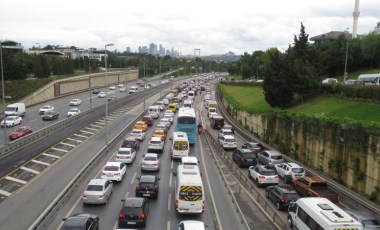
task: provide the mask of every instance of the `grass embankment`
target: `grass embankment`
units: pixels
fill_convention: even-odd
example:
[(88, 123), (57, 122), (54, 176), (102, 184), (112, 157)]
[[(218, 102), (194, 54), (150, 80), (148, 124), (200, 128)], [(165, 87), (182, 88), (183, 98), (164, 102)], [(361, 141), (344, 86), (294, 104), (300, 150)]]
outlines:
[[(346, 100), (333, 97), (323, 96), (319, 96), (303, 104), (286, 110), (293, 113), (302, 113), (311, 116), (321, 116), (335, 118), (339, 119), (346, 118), (357, 121), (366, 122), (370, 123), (371, 122), (380, 123), (380, 104), (377, 103), (363, 102), (352, 100)], [(279, 111), (279, 109), (275, 109), (269, 106), (264, 97), (263, 91), (260, 87), (244, 86), (221, 85), (221, 90), (225, 91), (225, 97), (233, 106), (244, 110), (251, 113), (264, 113), (270, 111)]]

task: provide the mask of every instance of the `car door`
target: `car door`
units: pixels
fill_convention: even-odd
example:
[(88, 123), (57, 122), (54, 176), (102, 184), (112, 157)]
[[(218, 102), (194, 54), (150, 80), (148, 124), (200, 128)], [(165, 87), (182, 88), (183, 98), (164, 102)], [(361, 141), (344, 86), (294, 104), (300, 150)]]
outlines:
[(260, 170), (259, 167), (256, 166), (254, 170), (254, 174), (253, 178), (256, 179), (257, 179), (260, 174)]
[(126, 171), (126, 167), (124, 163), (120, 163), (120, 169), (123, 176), (125, 175)]
[(105, 186), (106, 196), (108, 197), (110, 196), (112, 191), (112, 187), (113, 185), (111, 181), (107, 180), (105, 184)]
[(283, 178), (285, 174), (285, 171), (287, 166), (283, 164), (282, 163), (280, 167), (278, 167), (278, 172), (279, 176)]

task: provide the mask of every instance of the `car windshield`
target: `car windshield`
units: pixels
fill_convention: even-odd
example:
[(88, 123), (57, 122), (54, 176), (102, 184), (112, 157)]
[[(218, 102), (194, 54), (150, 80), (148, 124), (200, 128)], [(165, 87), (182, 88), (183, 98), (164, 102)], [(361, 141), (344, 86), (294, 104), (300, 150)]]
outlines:
[(72, 108), (71, 110), (70, 108), (70, 112), (77, 112), (78, 110), (79, 109)]
[(248, 152), (242, 152), (242, 156), (248, 158), (257, 158), (257, 154), (256, 153)]
[(149, 157), (146, 157), (145, 156), (144, 161), (157, 161), (157, 158), (155, 157), (147, 156)]
[(160, 145), (161, 143), (161, 141), (150, 141), (150, 144), (156, 145)]
[(303, 173), (304, 171), (304, 169), (302, 168), (292, 168), (292, 172), (297, 173)]
[(86, 189), (86, 191), (103, 191), (103, 186), (101, 185), (88, 185)]
[(12, 121), (16, 119), (13, 117), (6, 117), (5, 120), (8, 121)]
[(380, 222), (378, 220), (374, 219), (375, 220), (363, 220), (363, 226), (369, 228), (379, 228), (380, 226)]
[(276, 172), (271, 170), (264, 170), (266, 171), (262, 171), (261, 174), (262, 175), (268, 176), (272, 176), (276, 175)]
[(105, 166), (104, 171), (118, 171), (119, 169), (119, 167), (115, 166)]
[(127, 155), (131, 154), (130, 150), (119, 150), (118, 153), (120, 155)]
[(138, 184), (142, 187), (147, 188), (153, 188), (154, 184), (153, 182), (141, 182)]
[(286, 200), (296, 200), (300, 197), (295, 193), (287, 193), (283, 195), (283, 198)]
[(6, 107), (5, 111), (16, 111), (16, 107)]
[(17, 128), (13, 131), (16, 132), (23, 132), (27, 129), (23, 128)]

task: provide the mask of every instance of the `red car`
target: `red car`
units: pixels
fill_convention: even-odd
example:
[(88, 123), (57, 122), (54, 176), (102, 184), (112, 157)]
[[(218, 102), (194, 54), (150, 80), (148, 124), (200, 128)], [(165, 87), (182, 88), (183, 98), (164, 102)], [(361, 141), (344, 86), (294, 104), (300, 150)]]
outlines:
[(27, 126), (20, 126), (18, 127), (12, 131), (10, 132), (9, 136), (9, 140), (12, 141), (27, 135), (31, 133), (32, 133), (32, 131), (31, 127)]
[(143, 122), (144, 120), (146, 124), (147, 123), (148, 126), (152, 126), (153, 124), (153, 118), (150, 116), (144, 116), (142, 119)]

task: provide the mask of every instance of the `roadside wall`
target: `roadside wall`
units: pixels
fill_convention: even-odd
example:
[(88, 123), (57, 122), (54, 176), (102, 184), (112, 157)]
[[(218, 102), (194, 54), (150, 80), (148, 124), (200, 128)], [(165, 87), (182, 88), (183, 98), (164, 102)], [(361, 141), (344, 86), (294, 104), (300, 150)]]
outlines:
[(341, 125), (331, 122), (314, 119), (307, 120), (300, 117), (277, 114), (250, 114), (241, 110), (235, 109), (222, 97), (223, 104), (230, 115), (240, 124), (260, 139), (280, 150), (281, 152), (294, 158), (302, 162), (306, 165), (320, 171), (329, 176), (353, 190), (362, 194), (378, 202), (380, 201), (380, 132), (368, 129)]
[[(30, 106), (59, 97), (65, 96), (70, 94), (88, 90), (91, 88), (104, 87), (105, 85), (105, 73), (96, 73), (91, 75), (89, 79), (89, 75), (85, 75), (59, 80), (52, 82), (30, 95), (29, 95), (19, 101), (24, 102), (27, 107)], [(122, 83), (124, 83), (138, 79), (139, 74), (139, 70), (127, 70), (129, 71), (117, 72), (107, 72), (107, 85)]]

